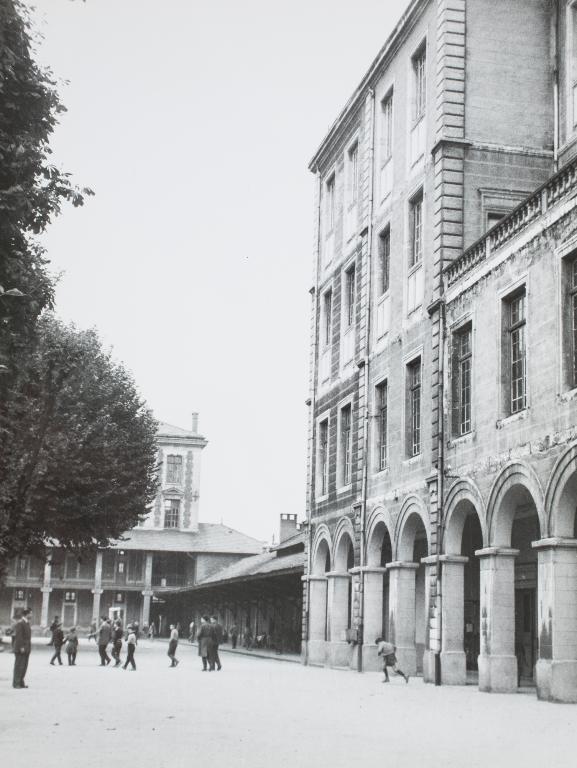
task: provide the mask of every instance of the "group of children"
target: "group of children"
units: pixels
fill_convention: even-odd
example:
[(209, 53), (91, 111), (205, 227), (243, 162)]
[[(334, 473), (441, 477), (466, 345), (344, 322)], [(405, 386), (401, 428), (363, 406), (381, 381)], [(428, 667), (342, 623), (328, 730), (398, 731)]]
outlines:
[(52, 643), (54, 647), (54, 653), (50, 661), (50, 665), (54, 665), (56, 661), (62, 666), (61, 650), (65, 643), (65, 651), (68, 657), (68, 665), (72, 666), (75, 665), (78, 646), (78, 638), (75, 627), (71, 628), (65, 637), (61, 624), (57, 622), (52, 632)]

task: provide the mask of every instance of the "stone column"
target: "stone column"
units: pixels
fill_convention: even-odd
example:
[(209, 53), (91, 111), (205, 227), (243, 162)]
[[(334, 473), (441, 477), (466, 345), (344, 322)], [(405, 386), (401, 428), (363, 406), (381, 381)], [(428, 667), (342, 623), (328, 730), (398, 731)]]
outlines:
[(102, 551), (98, 551), (96, 555), (94, 582), (94, 587), (92, 591), (93, 595), (93, 619), (95, 616), (98, 625), (98, 621), (100, 617), (100, 602), (103, 591), (101, 584), (102, 584), (102, 567), (103, 555)]
[(423, 656), (423, 682), (435, 683), (435, 656), (440, 650), (439, 623), (439, 596), (433, 601), (432, 587), (437, 576), (437, 571), (440, 567), (439, 559), (436, 554), (422, 558), (421, 562), (425, 567), (425, 644)]
[(550, 538), (534, 542), (532, 546), (538, 550), (538, 611), (539, 657), (536, 667), (537, 694), (540, 699), (562, 702), (577, 702), (577, 539)]
[(331, 572), (326, 574), (328, 581), (329, 630), (328, 662), (330, 666), (341, 667), (349, 667), (351, 662), (351, 647), (347, 641), (346, 631), (348, 627), (348, 606), (349, 586), (352, 578), (348, 572)]
[(143, 597), (141, 622), (142, 626), (150, 624), (150, 613), (151, 599), (153, 595), (152, 584), (152, 572), (153, 552), (147, 552), (145, 561), (144, 584), (144, 589), (141, 593)]
[(308, 634), (308, 663), (313, 664), (324, 664), (326, 659), (327, 595), (327, 578), (323, 576), (309, 576), (304, 578), (308, 581), (309, 599)]
[(386, 566), (390, 573), (389, 590), (389, 641), (396, 645), (399, 667), (407, 674), (412, 675), (416, 674), (415, 617), (415, 577), (419, 564), (411, 562), (391, 562)]
[(375, 638), (382, 636), (383, 618), (383, 580), (387, 569), (383, 567), (364, 567), (363, 571), (364, 575), (364, 602), (363, 621), (364, 625), (363, 664), (363, 671), (375, 671), (382, 669), (382, 660), (377, 656)]
[(465, 565), (468, 561), (468, 557), (453, 555), (443, 555), (439, 557), (442, 570), (442, 595), (441, 610), (442, 614), (441, 631), (441, 683), (447, 685), (466, 685), (466, 655), (464, 649), (464, 571)]
[(515, 654), (515, 612), (514, 573), (515, 559), (520, 550), (500, 547), (491, 547), (475, 551), (480, 560), (480, 578), (481, 592), (480, 596), (481, 650), (478, 658), (479, 678), (479, 690), (489, 692), (512, 692), (517, 690), (517, 662)]
[(49, 603), (50, 593), (52, 592), (51, 583), (51, 564), (49, 560), (46, 561), (44, 569), (44, 574), (43, 585), (41, 588), (42, 596), (41, 615), (40, 624), (43, 629), (49, 627)]

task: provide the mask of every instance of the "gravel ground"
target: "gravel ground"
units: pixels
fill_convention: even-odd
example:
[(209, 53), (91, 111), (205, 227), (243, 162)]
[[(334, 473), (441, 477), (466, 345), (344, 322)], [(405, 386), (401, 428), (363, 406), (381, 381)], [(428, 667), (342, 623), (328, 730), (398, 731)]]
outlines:
[(566, 768), (577, 766), (577, 706), (540, 703), (532, 692), (510, 695), (480, 694), (474, 686), (436, 688), (413, 678), (408, 685), (398, 678), (383, 686), (380, 674), (327, 670), (271, 660), (222, 654), (223, 671), (202, 674), (196, 651), (183, 643), (179, 648), (180, 666), (169, 670), (165, 644), (143, 643), (137, 648), (137, 672), (99, 667), (95, 645), (82, 642), (76, 667), (50, 667), (47, 646), (35, 646), (30, 661), (27, 691), (11, 688), (12, 654), (0, 653), (0, 754), (3, 765), (13, 768), (70, 768), (115, 768), (119, 766), (146, 768), (194, 768), (196, 760), (206, 760), (211, 768), (269, 768), (273, 766), (292, 768), (410, 767), (461, 768), (512, 766)]

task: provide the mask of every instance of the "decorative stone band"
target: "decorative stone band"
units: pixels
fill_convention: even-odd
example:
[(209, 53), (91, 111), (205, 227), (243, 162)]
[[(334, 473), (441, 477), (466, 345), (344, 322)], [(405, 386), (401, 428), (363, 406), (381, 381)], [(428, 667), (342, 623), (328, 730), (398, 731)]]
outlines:
[(332, 572), (328, 572), (324, 575), (329, 579), (332, 578), (334, 579), (339, 578), (346, 579), (350, 579), (352, 575), (348, 572), (340, 572), (334, 571)]
[(535, 549), (557, 549), (561, 548), (566, 549), (577, 549), (577, 539), (564, 538), (558, 537), (552, 537), (532, 542), (532, 547)]
[(386, 568), (389, 570), (396, 570), (394, 569), (403, 570), (401, 569), (410, 570), (417, 570), (419, 567), (419, 563), (409, 562), (395, 561), (393, 562), (387, 563)]
[(103, 589), (92, 589), (91, 592), (92, 594), (97, 595), (102, 595), (104, 591)]
[(488, 557), (492, 556), (511, 557), (515, 557), (519, 555), (520, 551), (519, 549), (516, 549), (504, 547), (489, 547), (481, 549), (475, 551), (475, 555), (478, 557)]
[(350, 575), (355, 575), (361, 573), (365, 573), (384, 574), (388, 571), (386, 567), (372, 566), (358, 566), (349, 570)]
[(326, 574), (325, 576), (317, 575), (304, 575), (301, 577), (301, 581), (306, 582), (325, 582), (327, 581)]
[(420, 563), (427, 565), (435, 565), (438, 563), (460, 563), (465, 564), (469, 562), (469, 558), (465, 556), (450, 554), (443, 555), (434, 555), (425, 557), (421, 559)]

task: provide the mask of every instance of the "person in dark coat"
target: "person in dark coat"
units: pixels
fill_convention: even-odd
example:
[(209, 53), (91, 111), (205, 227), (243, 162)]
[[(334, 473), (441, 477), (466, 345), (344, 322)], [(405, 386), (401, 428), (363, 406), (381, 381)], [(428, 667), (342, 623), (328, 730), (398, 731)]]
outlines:
[(76, 633), (76, 628), (72, 627), (69, 631), (65, 639), (66, 643), (66, 651), (68, 659), (68, 665), (71, 666), (75, 665), (76, 658), (78, 646), (78, 637)]
[(51, 647), (54, 643), (54, 633), (59, 624), (59, 616), (55, 614), (54, 619), (49, 628), (51, 635), (50, 641), (46, 644)]
[(110, 622), (104, 615), (102, 618), (102, 622), (99, 629), (97, 641), (98, 641), (98, 649), (101, 661), (99, 665), (104, 666), (110, 663), (111, 659), (108, 655), (106, 650), (111, 638), (111, 627)]
[(233, 649), (236, 649), (237, 645), (238, 635), (238, 628), (235, 622), (230, 629), (230, 632), (229, 632), (231, 640), (231, 644)]
[(214, 632), (209, 622), (208, 616), (203, 616), (201, 619), (201, 625), (197, 635), (198, 645), (198, 654), (202, 659), (203, 668), (202, 671), (207, 671), (208, 666), (207, 666), (212, 658), (212, 665), (209, 670), (214, 669)]
[(115, 660), (115, 667), (120, 666), (121, 662), (120, 655), (122, 647), (123, 635), (124, 634), (122, 624), (120, 620), (117, 620), (114, 625), (111, 636), (112, 642), (112, 648), (111, 652), (112, 656)]
[(28, 665), (29, 657), (31, 650), (31, 630), (28, 617), (31, 612), (29, 608), (24, 608), (21, 613), (19, 618), (14, 627), (12, 639), (14, 656), (13, 688), (29, 688), (25, 681), (25, 677)]
[(55, 661), (58, 660), (59, 665), (62, 665), (61, 652), (62, 647), (64, 643), (64, 633), (62, 629), (62, 625), (58, 624), (53, 632), (53, 637), (54, 653), (50, 661), (50, 665), (54, 665)]
[(127, 628), (128, 637), (127, 635), (127, 655), (125, 663), (122, 667), (125, 671), (130, 663), (132, 667), (132, 671), (136, 671), (136, 666), (134, 656), (136, 649), (137, 639), (136, 634), (132, 625), (129, 625)]
[(213, 670), (215, 664), (218, 671), (220, 671), (222, 667), (218, 651), (219, 647), (223, 640), (223, 628), (215, 616), (212, 616), (210, 621), (214, 634), (213, 662), (212, 667)]

